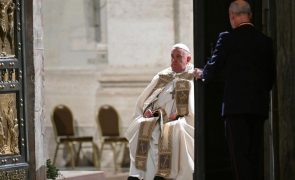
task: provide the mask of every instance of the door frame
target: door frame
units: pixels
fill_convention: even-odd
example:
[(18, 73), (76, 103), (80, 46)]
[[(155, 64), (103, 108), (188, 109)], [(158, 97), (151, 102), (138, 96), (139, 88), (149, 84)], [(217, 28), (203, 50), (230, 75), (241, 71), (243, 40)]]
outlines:
[[(205, 135), (205, 121), (204, 104), (205, 100), (203, 95), (204, 93), (204, 89), (203, 84), (198, 82), (200, 80), (196, 80), (194, 84), (195, 88), (195, 113), (195, 128), (195, 151), (194, 153), (195, 161), (193, 180), (205, 180)], [(205, 59), (205, 55), (204, 46), (205, 40), (204, 36), (205, 28), (203, 25), (205, 22), (205, 0), (198, 0), (193, 2), (193, 12), (194, 16), (193, 20), (194, 44), (194, 53), (195, 59), (194, 63), (195, 67), (203, 67), (204, 65), (203, 60)]]
[[(204, 104), (205, 106), (204, 88), (203, 83), (199, 82), (201, 80), (197, 80), (195, 83), (195, 130), (195, 150), (194, 154), (195, 160), (195, 170), (193, 174), (194, 180), (206, 180), (206, 170), (205, 166), (206, 162), (205, 137), (205, 111)], [(193, 20), (194, 43), (194, 51), (195, 59), (194, 63), (195, 67), (204, 67), (205, 52), (205, 25), (205, 0), (198, 0), (193, 2), (193, 12), (194, 16)], [(270, 138), (270, 144), (267, 144), (271, 152), (269, 158), (272, 158), (269, 163), (268, 170), (268, 174), (272, 180), (278, 179), (279, 171), (278, 165), (277, 165), (279, 161), (278, 156), (278, 117), (276, 95), (277, 91), (275, 86), (272, 95), (270, 123), (272, 135)], [(267, 0), (269, 5), (268, 8), (268, 18), (267, 25), (269, 29), (267, 30), (274, 41), (274, 47), (276, 44), (276, 9), (275, 0)], [(261, 18), (266, 15), (258, 12), (257, 16)], [(261, 12), (263, 7), (259, 6), (254, 8), (261, 8)], [(256, 21), (257, 24), (257, 18)]]

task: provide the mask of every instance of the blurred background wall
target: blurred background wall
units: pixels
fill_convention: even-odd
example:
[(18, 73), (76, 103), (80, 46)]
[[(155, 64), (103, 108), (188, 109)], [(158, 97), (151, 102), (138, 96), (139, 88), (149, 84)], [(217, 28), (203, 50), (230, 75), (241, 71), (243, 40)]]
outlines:
[[(45, 144), (47, 157), (52, 159), (55, 147), (54, 136), (51, 120), (51, 115), (54, 107), (60, 104), (65, 104), (71, 109), (75, 120), (75, 124), (78, 134), (94, 136), (95, 142), (99, 145), (100, 133), (96, 122), (98, 109), (105, 104), (110, 104), (116, 108), (121, 119), (120, 130), (123, 135), (133, 114), (137, 97), (158, 71), (170, 65), (170, 51), (173, 44), (180, 42), (187, 44), (193, 53), (193, 0), (83, 0), (52, 0), (43, 2), (44, 34), (44, 46), (45, 52), (44, 56), (45, 90)], [(112, 166), (112, 155), (103, 157), (103, 166)], [(66, 156), (59, 153), (57, 165), (62, 167), (66, 162)]]

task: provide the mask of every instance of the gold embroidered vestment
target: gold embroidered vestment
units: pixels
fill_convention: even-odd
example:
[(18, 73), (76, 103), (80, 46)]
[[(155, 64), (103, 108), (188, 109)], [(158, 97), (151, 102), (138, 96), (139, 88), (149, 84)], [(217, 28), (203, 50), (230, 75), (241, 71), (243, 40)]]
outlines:
[(158, 99), (159, 94), (163, 91), (166, 85), (171, 82), (174, 83), (175, 81), (175, 87), (174, 87), (172, 96), (175, 102), (176, 108), (177, 117), (182, 117), (188, 115), (189, 111), (188, 106), (190, 86), (190, 82), (189, 81), (193, 79), (193, 74), (185, 72), (184, 73), (174, 74), (173, 73), (167, 74), (160, 74), (158, 81), (156, 85), (144, 103), (143, 112), (149, 108), (153, 110), (158, 112), (157, 117), (145, 118), (145, 121), (141, 122), (140, 125), (139, 133), (136, 152), (135, 164), (136, 168), (145, 171), (146, 169), (146, 164), (149, 148), (149, 146), (153, 130), (157, 122), (161, 123), (160, 124), (161, 135), (159, 137), (159, 141), (158, 149), (159, 153), (158, 162), (158, 169), (157, 176), (168, 177), (171, 170), (172, 147), (172, 140), (173, 130), (174, 126), (167, 122), (175, 121), (179, 119), (168, 119), (169, 113), (172, 112), (167, 112), (163, 109), (153, 109), (153, 105)]

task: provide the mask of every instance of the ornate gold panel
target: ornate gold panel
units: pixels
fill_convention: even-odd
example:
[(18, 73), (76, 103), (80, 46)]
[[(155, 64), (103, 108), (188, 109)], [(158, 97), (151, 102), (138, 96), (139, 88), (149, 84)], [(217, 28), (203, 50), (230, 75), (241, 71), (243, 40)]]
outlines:
[(19, 126), (17, 117), (16, 102), (16, 94), (14, 93), (8, 93), (6, 94), (0, 94), (0, 155), (18, 154), (20, 153), (19, 148), (18, 142), (20, 141), (18, 139), (19, 135)]
[(0, 69), (0, 82), (16, 82), (18, 80), (17, 73), (18, 73), (18, 69), (11, 68), (9, 69)]
[(24, 169), (19, 169), (17, 170), (12, 170), (4, 171), (0, 170), (0, 180), (22, 180), (26, 179), (26, 170)]
[(15, 49), (14, 40), (14, 33), (15, 35), (14, 26), (15, 28), (14, 24), (15, 18), (14, 19), (15, 11), (15, 3), (11, 0), (1, 0), (0, 3), (0, 43), (1, 47), (0, 56), (10, 56), (15, 54), (14, 49)]
[[(26, 74), (26, 68), (29, 63), (27, 65), (26, 59), (33, 59), (29, 53), (27, 54), (24, 52), (31, 51), (30, 46), (26, 46), (27, 37), (32, 37), (32, 32), (30, 31), (32, 19), (32, 1), (20, 0), (0, 0), (0, 81), (0, 180), (14, 180), (31, 179), (35, 175), (28, 172), (34, 172), (30, 167), (28, 162), (29, 158), (29, 145), (27, 135), (28, 130), (27, 125), (26, 112), (28, 112), (25, 106), (26, 102), (26, 89), (27, 85)], [(29, 23), (24, 23), (25, 20)]]

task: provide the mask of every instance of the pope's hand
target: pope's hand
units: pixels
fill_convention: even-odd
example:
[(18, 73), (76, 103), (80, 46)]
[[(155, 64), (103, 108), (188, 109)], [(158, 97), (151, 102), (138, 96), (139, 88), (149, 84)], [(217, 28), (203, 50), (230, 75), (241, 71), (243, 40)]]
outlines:
[(169, 117), (170, 120), (175, 120), (177, 117), (177, 113), (175, 112), (173, 113), (171, 113)]
[(199, 68), (195, 68), (193, 72), (193, 74), (196, 80), (197, 79), (201, 79), (203, 71), (201, 71), (203, 70)]
[(153, 112), (149, 109), (148, 109), (144, 112), (143, 116), (146, 118), (148, 118), (153, 117)]

